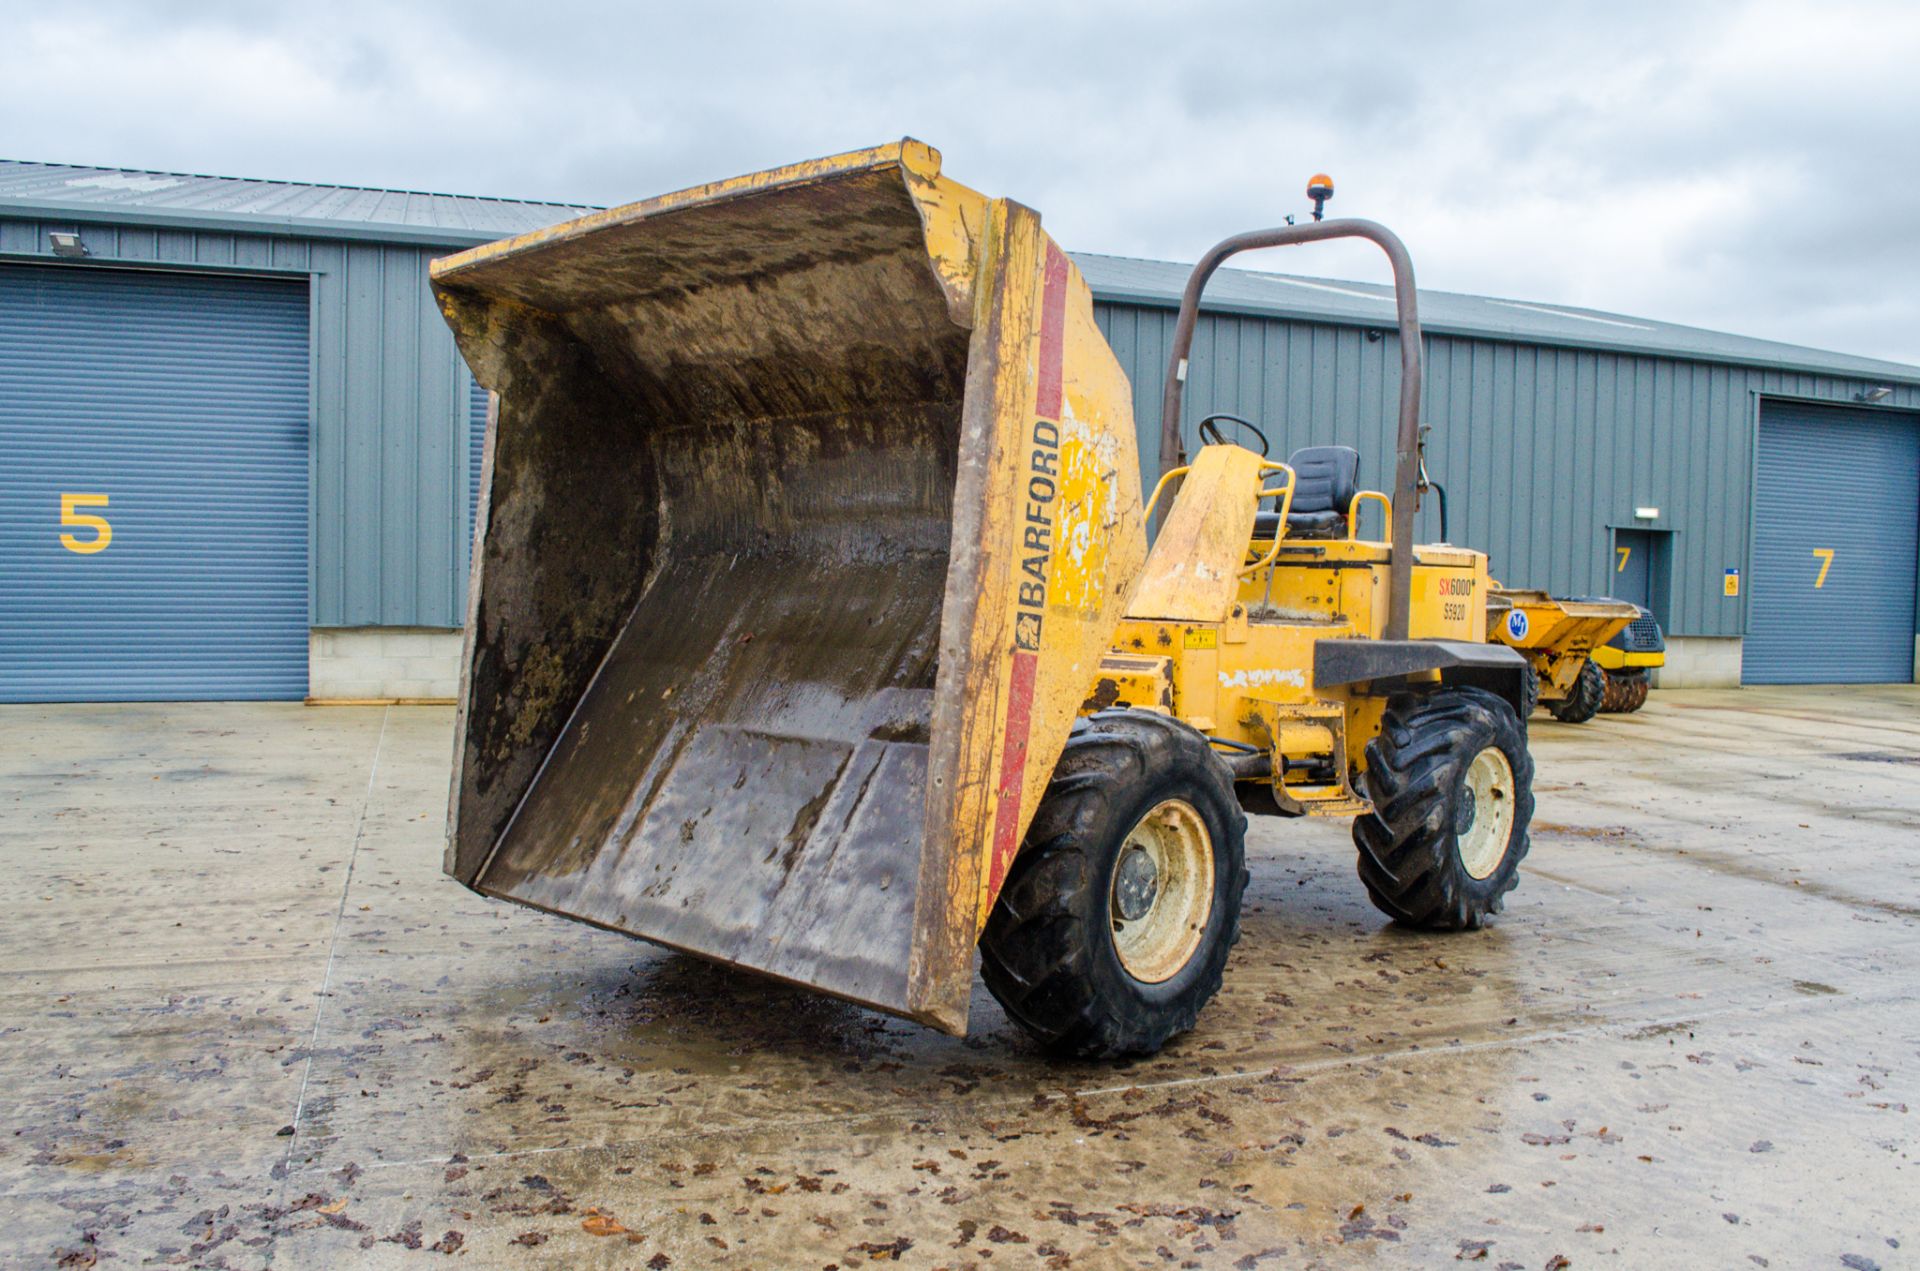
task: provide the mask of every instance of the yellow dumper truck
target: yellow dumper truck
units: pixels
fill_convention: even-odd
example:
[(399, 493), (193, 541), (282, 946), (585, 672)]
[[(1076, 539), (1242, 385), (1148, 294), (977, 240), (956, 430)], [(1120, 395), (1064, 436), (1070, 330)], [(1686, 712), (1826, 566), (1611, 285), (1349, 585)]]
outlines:
[(1543, 591), (1496, 587), (1489, 594), (1488, 638), (1518, 650), (1527, 659), (1530, 672), (1529, 689), (1535, 701), (1563, 723), (1585, 723), (1600, 711), (1607, 682), (1601, 667), (1592, 660), (1593, 653), (1632, 622), (1638, 610), (1630, 603), (1606, 598), (1556, 598)]
[[(1229, 238), (1197, 268), (1177, 324), (1161, 427), (1164, 479), (1143, 503), (1129, 385), (1095, 324), (1087, 286), (1031, 209), (954, 183), (931, 148), (910, 140), (669, 194), (437, 261), (433, 288), (464, 355), (499, 407), (488, 433), (445, 870), (469, 887), (964, 1033), (977, 947), (986, 984), (1015, 1020), (1055, 1050), (1086, 1055), (1149, 1053), (1188, 1027), (1218, 987), (1240, 922), (1246, 810), (1352, 817), (1362, 884), (1394, 920), (1438, 930), (1477, 927), (1515, 883), (1532, 809), (1521, 656), (1486, 640), (1487, 560), (1464, 548), (1413, 547), (1421, 348), (1410, 263), (1396, 237), (1367, 221), (1326, 221)], [(1183, 454), (1179, 396), (1205, 278), (1233, 251), (1337, 237), (1373, 240), (1393, 262), (1399, 301), (1400, 433), (1392, 490), (1361, 493), (1352, 451), (1277, 462), (1230, 443)], [(1360, 540), (1353, 512), (1364, 499), (1388, 505), (1390, 542)]]
[(1630, 602), (1604, 597), (1556, 597), (1537, 590), (1503, 588), (1496, 583), (1488, 596), (1488, 638), (1513, 648), (1528, 660), (1530, 698), (1563, 723), (1585, 723), (1600, 712), (1631, 712), (1643, 706), (1648, 694), (1648, 671), (1664, 663), (1664, 640), (1657, 622), (1647, 610)]

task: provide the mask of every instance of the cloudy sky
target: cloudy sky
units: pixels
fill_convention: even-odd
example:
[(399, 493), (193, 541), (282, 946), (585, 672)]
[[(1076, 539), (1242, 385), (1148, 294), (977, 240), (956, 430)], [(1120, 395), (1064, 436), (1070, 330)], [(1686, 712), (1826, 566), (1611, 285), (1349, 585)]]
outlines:
[[(955, 178), (1040, 208), (1052, 233), (1071, 249), (1189, 260), (1216, 238), (1303, 210), (1305, 177), (1325, 169), (1339, 182), (1335, 211), (1378, 218), (1403, 233), (1426, 286), (1601, 308), (1920, 364), (1920, 3), (1278, 4), (1046, 3), (583, 4), (460, 0), (117, 4), (73, 1), (13, 9), (0, 99), (0, 157), (609, 203), (911, 133), (939, 147)], [(1292, 272), (1381, 280), (1384, 270), (1359, 249), (1321, 248), (1265, 262)]]

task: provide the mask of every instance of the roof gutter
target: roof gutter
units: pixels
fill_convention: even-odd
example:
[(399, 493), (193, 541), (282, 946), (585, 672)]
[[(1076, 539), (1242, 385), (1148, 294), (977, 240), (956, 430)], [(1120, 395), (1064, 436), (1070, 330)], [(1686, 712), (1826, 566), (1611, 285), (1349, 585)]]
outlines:
[[(430, 248), (467, 249), (523, 231), (468, 229), (380, 222), (216, 212), (179, 212), (156, 209), (93, 204), (17, 201), (0, 198), (0, 218), (238, 233), (260, 236), (386, 243)], [(555, 223), (573, 219), (566, 208), (556, 207)]]

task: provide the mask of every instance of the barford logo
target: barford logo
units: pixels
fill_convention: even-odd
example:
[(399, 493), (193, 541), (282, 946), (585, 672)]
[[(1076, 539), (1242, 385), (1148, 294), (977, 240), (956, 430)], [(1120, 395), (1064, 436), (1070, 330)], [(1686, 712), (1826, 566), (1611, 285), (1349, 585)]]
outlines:
[(1029, 476), (1022, 541), (1023, 553), (1021, 569), (1025, 576), (1018, 585), (1015, 630), (1017, 648), (1038, 652), (1047, 596), (1047, 567), (1051, 550), (1052, 504), (1057, 494), (1060, 436), (1058, 424), (1039, 419), (1033, 426)]

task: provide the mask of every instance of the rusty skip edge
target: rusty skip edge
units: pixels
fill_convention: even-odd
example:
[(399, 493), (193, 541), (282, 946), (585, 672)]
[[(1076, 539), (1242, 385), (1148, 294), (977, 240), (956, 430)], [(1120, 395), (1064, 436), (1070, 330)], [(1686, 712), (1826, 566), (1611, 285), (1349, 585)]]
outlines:
[(987, 586), (983, 545), (986, 538), (988, 490), (1002, 431), (998, 424), (1006, 376), (1001, 361), (1007, 322), (1007, 215), (996, 207), (980, 247), (976, 275), (992, 281), (975, 289), (976, 309), (965, 384), (947, 580), (942, 605), (938, 664), (931, 720), (926, 795), (926, 829), (915, 908), (916, 938), (908, 967), (908, 998), (918, 1020), (955, 1035), (966, 1034), (977, 927), (975, 917), (985, 883), (977, 835), (974, 850), (960, 850), (962, 828), (969, 818), (964, 805), (987, 803), (992, 774), (967, 768), (966, 758), (982, 749), (969, 733), (983, 724), (993, 726), (992, 712), (968, 711), (968, 702), (991, 700), (991, 667), (972, 656), (978, 612)]
[[(1067, 739), (1100, 655), (1109, 643), (1145, 555), (1126, 381), (1092, 323), (1090, 305), (1062, 251), (1042, 230), (1038, 213), (1011, 201), (995, 200), (981, 249), (962, 420), (961, 466), (956, 475), (955, 512), (932, 720), (927, 797), (928, 833), (918, 897), (908, 995), (923, 1020), (952, 1033), (964, 1033), (974, 947)], [(1072, 601), (1059, 594), (1070, 571), (1061, 554), (1070, 509), (1088, 519), (1102, 563)], [(1050, 517), (1044, 580), (1033, 596), (1035, 516)], [(1052, 472), (1059, 486), (1036, 505), (1033, 483)], [(1108, 467), (1094, 457), (1102, 452), (1119, 460)]]
[(877, 146), (777, 167), (748, 175), (711, 182), (607, 209), (438, 258), (431, 262), (429, 276), (433, 282), (459, 283), (459, 275), (502, 258), (532, 252), (690, 207), (714, 204), (896, 165), (920, 182), (932, 182), (940, 176), (940, 152), (923, 142), (909, 137)]

